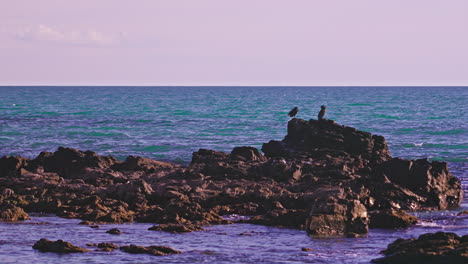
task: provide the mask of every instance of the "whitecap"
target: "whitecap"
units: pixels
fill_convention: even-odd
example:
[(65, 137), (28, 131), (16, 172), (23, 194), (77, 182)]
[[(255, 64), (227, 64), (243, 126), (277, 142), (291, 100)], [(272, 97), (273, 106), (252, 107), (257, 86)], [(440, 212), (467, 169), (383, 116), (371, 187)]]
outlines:
[(420, 221), (415, 225), (423, 227), (441, 227), (443, 226), (439, 224), (434, 222), (424, 221)]
[(248, 220), (252, 217), (248, 216), (235, 214), (229, 214), (231, 215), (227, 215), (221, 216), (224, 218), (222, 219), (233, 221), (244, 220)]
[(420, 147), (423, 146), (423, 143), (414, 143), (414, 146)]

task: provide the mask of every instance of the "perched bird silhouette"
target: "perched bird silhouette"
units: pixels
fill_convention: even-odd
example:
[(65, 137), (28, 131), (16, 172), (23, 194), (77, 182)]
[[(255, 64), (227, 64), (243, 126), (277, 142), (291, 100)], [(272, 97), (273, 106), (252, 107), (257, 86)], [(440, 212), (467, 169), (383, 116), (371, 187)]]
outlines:
[(326, 107), (327, 106), (323, 105), (322, 104), (321, 109), (318, 115), (318, 120), (322, 120), (324, 115), (325, 115), (326, 111)]
[(294, 107), (288, 114), (290, 117), (294, 117), (298, 112), (298, 107)]

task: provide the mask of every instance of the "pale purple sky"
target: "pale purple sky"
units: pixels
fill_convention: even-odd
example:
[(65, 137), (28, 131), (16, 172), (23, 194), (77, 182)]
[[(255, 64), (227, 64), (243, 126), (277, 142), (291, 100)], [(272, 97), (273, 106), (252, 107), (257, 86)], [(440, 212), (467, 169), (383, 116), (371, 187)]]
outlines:
[(365, 0), (308, 0), (304, 1), (244, 0), (227, 1), (217, 0), (158, 1), (82, 0), (76, 1), (54, 0), (29, 1), (19, 0), (2, 0), (0, 7), (0, 85), (468, 85), (468, 0), (395, 0), (387, 1)]

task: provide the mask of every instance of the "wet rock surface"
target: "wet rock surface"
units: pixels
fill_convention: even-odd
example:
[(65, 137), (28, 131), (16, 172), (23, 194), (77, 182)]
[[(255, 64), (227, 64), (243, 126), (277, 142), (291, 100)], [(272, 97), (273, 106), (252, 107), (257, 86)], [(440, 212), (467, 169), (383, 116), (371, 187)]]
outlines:
[(192, 224), (159, 224), (161, 225), (156, 225), (149, 228), (148, 230), (157, 231), (164, 231), (174, 233), (185, 233), (197, 231), (202, 231), (205, 229), (201, 226)]
[(13, 205), (11, 204), (3, 204), (1, 205), (0, 206), (0, 221), (13, 222), (18, 221), (29, 220), (30, 218), (28, 214), (21, 208)]
[(106, 232), (106, 233), (111, 234), (117, 235), (121, 234), (121, 231), (120, 230), (116, 228), (113, 228), (107, 231)]
[(306, 228), (309, 235), (320, 237), (335, 236), (340, 236), (355, 237), (367, 234), (368, 230), (368, 217), (366, 207), (357, 199), (353, 199), (353, 197), (345, 197), (344, 190), (342, 189), (337, 189), (330, 192), (326, 192), (315, 199), (309, 216), (306, 221)]
[(107, 252), (114, 251), (114, 250), (119, 248), (120, 247), (112, 243), (104, 242), (102, 243), (97, 243), (99, 244), (94, 243), (90, 243), (86, 245), (92, 247), (96, 247), (99, 248), (95, 251), (102, 251)]
[(33, 245), (32, 248), (38, 250), (42, 252), (66, 253), (79, 253), (88, 252), (89, 250), (74, 245), (68, 242), (62, 240), (52, 241), (42, 238)]
[(158, 256), (163, 256), (171, 254), (179, 254), (183, 252), (164, 246), (148, 246), (148, 247), (133, 245), (132, 243), (132, 245), (120, 247), (120, 250), (126, 252), (126, 253), (137, 254), (148, 254)]
[(390, 229), (395, 228), (406, 228), (417, 223), (418, 219), (417, 217), (408, 214), (402, 210), (397, 210), (392, 209), (386, 210), (376, 211), (370, 212), (370, 219), (369, 228), (386, 228)]
[(372, 263), (412, 263), (416, 264), (421, 263), (450, 263), (455, 264), (468, 263), (468, 234), (461, 237), (454, 233), (437, 232), (422, 235), (417, 239), (399, 239), (388, 245), (387, 249), (381, 252), (385, 255), (385, 257), (373, 260)]
[(331, 120), (305, 120), (293, 118), (288, 124), (288, 133), (282, 141), (271, 141), (262, 145), (263, 154), (254, 147), (236, 147), (229, 153), (204, 149), (194, 152), (191, 163), (185, 166), (133, 156), (121, 161), (109, 156), (101, 156), (93, 152), (61, 147), (54, 153), (42, 152), (34, 160), (18, 157), (0, 157), (0, 204), (10, 204), (27, 212), (54, 213), (61, 217), (76, 218), (92, 222), (104, 222), (121, 223), (134, 221), (159, 224), (154, 228), (174, 232), (196, 231), (204, 225), (229, 224), (222, 216), (234, 214), (252, 216), (251, 220), (242, 220), (250, 223), (304, 229), (310, 234), (316, 236), (361, 236), (366, 234), (369, 226), (374, 227), (379, 215), (374, 212), (429, 210), (444, 210), (459, 206), (462, 198), (461, 182), (449, 172), (446, 163), (426, 160), (406, 160), (390, 157), (385, 138), (338, 124)]

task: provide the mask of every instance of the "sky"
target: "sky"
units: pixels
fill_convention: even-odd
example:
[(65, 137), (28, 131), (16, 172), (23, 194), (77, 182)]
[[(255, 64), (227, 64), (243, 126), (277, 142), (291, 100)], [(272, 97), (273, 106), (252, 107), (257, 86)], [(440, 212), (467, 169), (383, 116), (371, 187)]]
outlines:
[(366, 0), (295, 0), (291, 1), (261, 0), (185, 0), (138, 0), (134, 1), (112, 0), (83, 0), (77, 1), (55, 0), (0, 0), (0, 85), (162, 85), (299, 85), (312, 86), (335, 85), (468, 85), (468, 0), (394, 0), (388, 1)]

